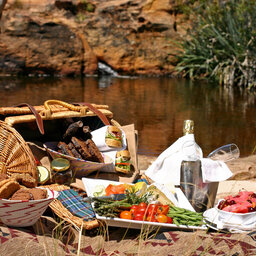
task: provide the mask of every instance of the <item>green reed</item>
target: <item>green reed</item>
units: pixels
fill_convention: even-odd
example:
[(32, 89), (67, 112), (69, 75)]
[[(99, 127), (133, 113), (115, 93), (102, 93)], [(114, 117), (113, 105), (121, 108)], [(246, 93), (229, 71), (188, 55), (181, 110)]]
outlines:
[(256, 42), (255, 38), (256, 34), (256, 1), (252, 0), (232, 0), (206, 1), (200, 0), (195, 6), (195, 3), (191, 9), (190, 17), (194, 17), (194, 21), (191, 28), (187, 31), (188, 39), (178, 42), (181, 48), (178, 57), (177, 71), (183, 74), (183, 76), (192, 79), (210, 79), (217, 80), (220, 85), (235, 86), (250, 88), (256, 88)]

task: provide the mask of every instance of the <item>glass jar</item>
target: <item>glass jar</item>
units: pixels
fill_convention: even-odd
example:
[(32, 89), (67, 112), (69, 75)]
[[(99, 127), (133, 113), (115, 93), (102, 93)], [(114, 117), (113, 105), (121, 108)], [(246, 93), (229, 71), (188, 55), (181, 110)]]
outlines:
[(68, 185), (71, 183), (72, 175), (72, 171), (70, 168), (70, 162), (68, 159), (60, 158), (56, 158), (51, 162), (51, 166), (53, 182), (58, 184), (63, 185), (63, 184)]

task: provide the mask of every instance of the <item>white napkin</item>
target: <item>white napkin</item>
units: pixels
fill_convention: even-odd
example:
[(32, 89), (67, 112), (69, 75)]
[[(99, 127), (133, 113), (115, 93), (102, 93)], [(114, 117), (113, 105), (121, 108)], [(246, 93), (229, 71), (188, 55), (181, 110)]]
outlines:
[(92, 139), (101, 152), (110, 151), (114, 151), (118, 150), (118, 151), (126, 149), (127, 145), (126, 138), (126, 136), (124, 132), (120, 127), (120, 129), (122, 133), (122, 145), (124, 145), (120, 148), (114, 148), (107, 146), (107, 144), (105, 142), (105, 138), (108, 126), (104, 126), (100, 128), (91, 132), (92, 136)]
[(202, 151), (195, 142), (194, 135), (192, 134), (188, 134), (181, 137), (162, 153), (159, 156), (146, 171), (144, 174), (154, 181), (161, 184), (167, 184), (173, 181), (174, 185), (180, 185), (180, 172), (181, 162), (184, 160), (189, 160), (190, 157), (192, 161), (197, 159), (193, 159), (196, 154), (197, 154), (199, 158), (202, 158)]
[(102, 172), (113, 173), (115, 173), (115, 165), (116, 155), (117, 151), (107, 151), (102, 153), (104, 154), (102, 155), (105, 155), (111, 158), (113, 161), (111, 165), (105, 166), (99, 170)]
[(201, 165), (203, 182), (206, 183), (213, 182), (217, 182), (226, 180), (232, 176), (233, 174), (228, 167), (223, 161), (215, 161), (208, 158), (205, 158), (201, 159)]
[(181, 162), (184, 160), (189, 160), (193, 161), (197, 160), (201, 160), (201, 166), (203, 182), (207, 183), (212, 182), (216, 182), (225, 180), (231, 177), (232, 173), (225, 163), (221, 161), (215, 161), (207, 158), (203, 158), (202, 149), (195, 143), (194, 134), (188, 134), (181, 137), (168, 148), (163, 152), (158, 157), (145, 172), (145, 175), (155, 182), (162, 184), (166, 184), (172, 181), (176, 185), (180, 185), (180, 174)]
[(230, 231), (232, 233), (239, 233), (250, 232), (256, 228), (256, 223), (252, 223), (247, 225), (245, 224), (236, 224), (228, 223), (221, 221), (220, 220), (217, 224), (217, 228), (220, 229), (226, 229)]
[(206, 225), (208, 225), (213, 228), (217, 228), (219, 230), (223, 230), (223, 229), (227, 230), (232, 233), (247, 233), (253, 231), (256, 227), (256, 222), (254, 221), (252, 216), (252, 221), (248, 220), (247, 222), (239, 223), (228, 223), (230, 222), (223, 220), (225, 219), (221, 219), (219, 215), (218, 211), (215, 207), (207, 210), (203, 213), (203, 215), (208, 223), (211, 223)]

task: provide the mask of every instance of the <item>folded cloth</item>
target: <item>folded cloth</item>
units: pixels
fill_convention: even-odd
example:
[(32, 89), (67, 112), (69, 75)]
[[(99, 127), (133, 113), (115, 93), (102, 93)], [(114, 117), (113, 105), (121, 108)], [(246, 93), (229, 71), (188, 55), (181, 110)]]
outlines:
[(62, 204), (65, 208), (66, 208), (74, 215), (84, 219), (85, 220), (89, 220), (95, 218), (95, 212), (94, 212), (91, 204), (83, 201), (83, 199), (75, 190), (71, 189), (66, 189), (68, 190), (64, 190), (59, 193), (58, 199)]
[(189, 160), (190, 157), (197, 156), (200, 160), (203, 155), (200, 147), (195, 143), (194, 134), (188, 134), (181, 137), (176, 141), (168, 148), (159, 155), (159, 156), (146, 171), (145, 175), (155, 182), (162, 184), (166, 184), (172, 182), (176, 185), (180, 185), (180, 174), (181, 162), (184, 160)]
[(162, 184), (166, 184), (171, 182), (175, 185), (180, 185), (180, 174), (181, 164), (183, 160), (190, 161), (201, 160), (201, 167), (203, 182), (206, 183), (214, 182), (223, 181), (231, 177), (233, 174), (225, 163), (221, 161), (215, 161), (211, 159), (203, 158), (203, 154), (201, 149), (196, 143), (194, 138), (194, 134), (188, 134), (181, 137), (176, 141), (168, 148), (159, 155), (159, 156), (145, 172), (145, 175), (155, 182)]
[(225, 229), (231, 232), (232, 233), (246, 233), (250, 232), (256, 228), (256, 223), (252, 223), (247, 225), (245, 224), (234, 224), (223, 221), (219, 221), (217, 224), (217, 228), (221, 229)]
[(232, 176), (233, 174), (228, 167), (223, 161), (219, 161), (213, 160), (209, 158), (205, 158), (201, 159), (202, 168), (202, 172), (203, 182), (207, 183), (212, 182), (217, 182), (226, 180)]

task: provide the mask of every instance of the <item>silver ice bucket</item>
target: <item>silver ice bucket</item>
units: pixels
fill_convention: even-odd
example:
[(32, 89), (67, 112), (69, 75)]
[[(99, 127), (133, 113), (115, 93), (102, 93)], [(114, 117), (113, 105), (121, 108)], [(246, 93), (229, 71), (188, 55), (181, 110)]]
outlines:
[(208, 209), (213, 207), (215, 201), (218, 188), (219, 182), (204, 183), (203, 181), (201, 167), (201, 161), (183, 161), (181, 165), (180, 187), (183, 192), (197, 213), (198, 212), (202, 212)]

